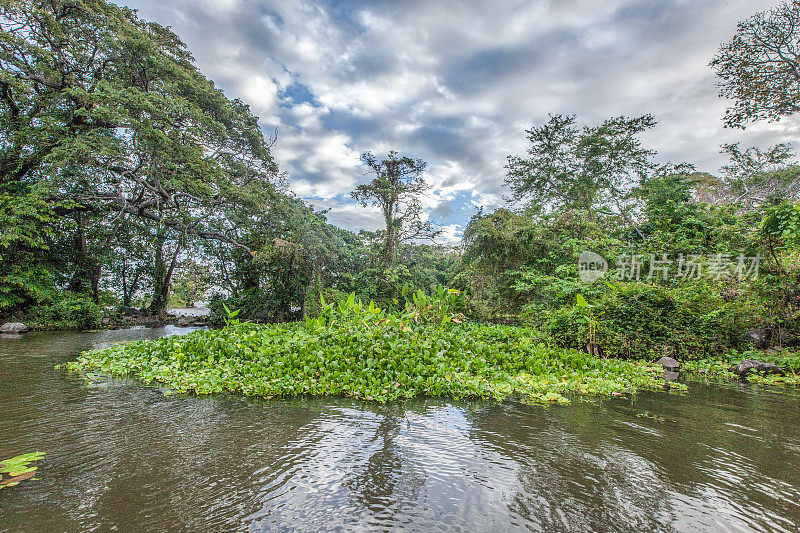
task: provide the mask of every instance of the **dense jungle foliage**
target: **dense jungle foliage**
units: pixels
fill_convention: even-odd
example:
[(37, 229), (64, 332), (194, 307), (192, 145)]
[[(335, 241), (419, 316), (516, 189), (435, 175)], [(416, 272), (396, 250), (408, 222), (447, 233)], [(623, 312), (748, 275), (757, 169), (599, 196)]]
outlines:
[[(168, 305), (185, 306), (208, 300), (213, 323), (223, 325), (235, 310), (237, 320), (277, 324), (266, 328), (243, 323), (174, 340), (117, 348), (85, 358), (85, 367), (162, 381), (184, 391), (238, 390), (257, 394), (340, 393), (384, 399), (446, 390), (456, 396), (495, 396), (523, 389), (532, 392), (591, 389), (587, 376), (598, 371), (643, 385), (647, 378), (605, 358), (656, 358), (666, 354), (686, 361), (751, 349), (790, 348), (800, 343), (800, 169), (788, 144), (764, 148), (722, 145), (728, 163), (713, 175), (686, 162), (662, 164), (641, 137), (657, 125), (654, 116), (612, 117), (596, 125), (581, 125), (577, 116), (557, 115), (530, 127), (527, 153), (507, 157), (508, 206), (473, 215), (458, 246), (436, 245), (437, 229), (427, 218), (418, 199), (428, 187), (425, 161), (390, 152), (384, 159), (365, 151), (361, 160), (371, 180), (352, 191), (353, 200), (380, 208), (385, 226), (381, 231), (356, 233), (328, 224), (325, 216), (291, 193), (270, 152), (277, 138), (266, 138), (246, 103), (227, 97), (197, 69), (183, 42), (169, 29), (140, 19), (134, 11), (101, 0), (1, 1), (0, 18), (0, 319), (46, 328), (92, 328), (134, 310), (163, 319)], [(786, 47), (796, 51), (800, 38), (800, 5), (793, 1), (741, 23), (734, 38), (712, 60), (724, 96), (734, 99), (725, 124), (741, 129), (754, 120), (777, 120), (800, 110), (800, 75), (773, 60)], [(448, 326), (408, 322), (410, 309), (443, 286), (460, 291), (464, 307)], [(331, 315), (330, 303), (357, 305), (350, 295), (372, 304), (370, 321)], [(563, 370), (564, 385), (542, 385), (535, 380), (542, 364)], [(604, 275), (586, 280), (582, 253), (592, 252)], [(293, 367), (292, 379), (280, 374), (280, 364)], [(241, 366), (260, 370), (245, 380)], [(368, 368), (379, 372), (371, 378), (360, 375)]]

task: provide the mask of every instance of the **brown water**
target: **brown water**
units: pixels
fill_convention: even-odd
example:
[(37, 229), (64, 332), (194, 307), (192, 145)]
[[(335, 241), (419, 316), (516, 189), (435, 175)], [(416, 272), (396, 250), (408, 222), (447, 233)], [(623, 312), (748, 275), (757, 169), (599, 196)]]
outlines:
[(84, 385), (82, 380), (53, 366), (75, 358), (80, 351), (126, 340), (186, 332), (172, 327), (91, 333), (32, 333), (20, 340), (0, 339), (0, 458), (38, 450), (48, 454), (39, 464), (39, 479), (0, 491), (0, 530), (19, 531), (207, 531), (380, 530), (402, 528), (417, 531), (604, 531), (798, 531), (800, 521), (800, 403), (796, 393), (778, 394), (741, 387), (692, 385), (685, 396), (643, 392), (634, 399), (615, 398), (551, 408), (510, 403), (418, 401), (382, 406), (341, 399), (254, 400), (165, 396), (156, 388), (118, 381)]

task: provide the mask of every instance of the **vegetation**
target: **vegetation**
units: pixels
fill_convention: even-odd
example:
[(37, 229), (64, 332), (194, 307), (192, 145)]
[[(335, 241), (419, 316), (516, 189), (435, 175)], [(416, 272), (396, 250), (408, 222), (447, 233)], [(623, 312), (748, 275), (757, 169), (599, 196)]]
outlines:
[[(18, 312), (46, 304), (47, 295), (58, 287), (99, 301), (102, 274), (111, 250), (130, 247), (123, 238), (148, 241), (148, 269), (151, 293), (149, 309), (152, 314), (162, 314), (177, 260), (191, 239), (214, 240), (251, 253), (248, 245), (232, 235), (229, 221), (241, 215), (242, 207), (264, 210), (277, 193), (271, 180), (277, 170), (256, 120), (243, 102), (229, 100), (195, 68), (181, 40), (166, 28), (139, 20), (134, 11), (98, 0), (72, 2), (3, 2), (0, 14), (2, 20), (0, 70), (1, 107), (0, 210), (4, 223), (0, 277), (0, 311)], [(19, 272), (19, 265), (34, 265), (31, 271)]]
[(46, 455), (42, 452), (35, 452), (17, 456), (10, 459), (0, 461), (0, 489), (12, 487), (25, 480), (31, 479), (35, 480), (34, 476), (37, 470), (37, 466), (31, 466), (31, 463), (40, 460)]
[[(380, 231), (354, 233), (327, 223), (326, 216), (293, 195), (270, 154), (277, 137), (266, 138), (246, 103), (228, 97), (197, 69), (187, 48), (170, 29), (141, 20), (135, 11), (100, 0), (2, 1), (0, 14), (0, 319), (25, 321), (36, 327), (96, 328), (103, 318), (137, 311), (164, 319), (165, 307), (210, 299), (211, 321), (224, 328), (151, 343), (135, 343), (85, 355), (72, 367), (157, 381), (181, 392), (237, 391), (254, 395), (341, 394), (381, 401), (423, 394), (499, 398), (512, 394), (560, 400), (565, 393), (632, 391), (657, 384), (649, 362), (667, 354), (700, 369), (718, 368), (708, 359), (772, 348), (782, 354), (800, 343), (800, 170), (790, 146), (746, 147), (736, 142), (720, 147), (730, 161), (715, 176), (686, 162), (659, 164), (642, 136), (657, 125), (652, 115), (611, 117), (597, 124), (580, 125), (576, 116), (555, 115), (527, 130), (527, 152), (508, 156), (505, 182), (512, 194), (506, 207), (473, 215), (457, 248), (426, 242), (438, 233), (422, 208), (427, 166), (423, 160), (390, 151), (385, 159), (362, 153), (363, 173), (371, 178), (350, 193), (359, 204), (380, 209), (385, 226)], [(746, 20), (713, 60), (723, 95), (734, 99), (726, 124), (743, 128), (753, 120), (776, 120), (797, 112), (799, 3), (791, 2)], [(588, 251), (602, 275), (582, 279), (579, 260)]]
[(748, 381), (754, 384), (776, 387), (793, 386), (800, 386), (800, 354), (793, 350), (780, 351), (766, 354), (760, 351), (748, 351), (741, 353), (733, 352), (710, 358), (687, 362), (683, 369), (690, 374), (693, 379), (710, 382), (723, 382), (740, 380), (739, 376), (731, 371), (731, 367), (743, 359), (757, 359), (764, 362), (772, 363), (784, 369), (785, 375), (766, 375), (752, 374), (748, 376)]
[(607, 394), (634, 391), (643, 387), (663, 387), (659, 368), (616, 359), (600, 359), (578, 351), (553, 348), (536, 337), (527, 328), (470, 323), (460, 324), (458, 294), (441, 289), (434, 299), (418, 293), (402, 313), (388, 313), (373, 304), (364, 305), (352, 296), (336, 305), (325, 303), (321, 317), (300, 323), (266, 326), (239, 323), (234, 317), (222, 330), (198, 331), (179, 338), (165, 338), (151, 342), (136, 342), (84, 354), (68, 367), (74, 370), (95, 371), (160, 383), (177, 392), (211, 393), (234, 392), (257, 396), (342, 395), (381, 402), (424, 395), (500, 399), (516, 393), (539, 401), (567, 402), (567, 393)]
[(625, 195), (625, 188), (637, 179), (643, 177), (651, 166), (650, 159), (654, 152), (643, 148), (637, 136), (657, 124), (651, 115), (635, 118), (617, 117), (609, 119), (597, 126), (579, 129), (575, 126), (576, 116), (555, 115), (544, 125), (534, 127), (527, 131), (530, 144), (525, 158), (514, 156), (508, 158), (508, 175), (506, 183), (512, 190), (514, 200), (526, 199), (537, 207), (564, 210), (580, 210), (590, 214), (614, 206), (623, 217), (627, 215), (621, 204)]

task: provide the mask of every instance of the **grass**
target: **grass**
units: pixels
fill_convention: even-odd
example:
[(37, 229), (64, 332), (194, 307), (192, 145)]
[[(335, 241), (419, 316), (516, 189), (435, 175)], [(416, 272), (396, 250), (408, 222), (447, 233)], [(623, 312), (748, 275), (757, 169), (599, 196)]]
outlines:
[(384, 402), (424, 395), (454, 398), (484, 398), (503, 399), (512, 395), (523, 395), (534, 401), (568, 403), (566, 395), (574, 393), (607, 395), (634, 392), (640, 389), (669, 387), (660, 378), (661, 368), (652, 364), (614, 359), (602, 359), (578, 351), (552, 347), (528, 328), (485, 324), (458, 324), (457, 314), (445, 314), (432, 317), (413, 309), (393, 315), (351, 299), (336, 306), (325, 305), (323, 316), (303, 323), (272, 325), (241, 324), (232, 318), (224, 329), (197, 331), (184, 336), (134, 342), (84, 354), (67, 366), (73, 370), (136, 378), (146, 383), (159, 383), (173, 392), (203, 394), (229, 392), (268, 398), (313, 395), (335, 395)]

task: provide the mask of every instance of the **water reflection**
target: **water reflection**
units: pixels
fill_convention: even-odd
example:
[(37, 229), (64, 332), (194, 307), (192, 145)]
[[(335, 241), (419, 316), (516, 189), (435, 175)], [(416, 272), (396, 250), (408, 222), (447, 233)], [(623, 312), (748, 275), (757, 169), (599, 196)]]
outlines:
[(686, 397), (647, 392), (632, 400), (620, 398), (548, 408), (515, 404), (424, 400), (380, 407), (342, 399), (275, 400), (271, 401), (164, 396), (158, 389), (129, 382), (103, 382), (85, 387), (80, 379), (52, 367), (76, 356), (81, 350), (123, 341), (186, 332), (171, 327), (94, 333), (28, 334), (24, 339), (0, 340), (0, 457), (35, 450), (47, 451), (39, 480), (0, 492), (0, 530), (37, 531), (100, 529), (141, 530), (334, 530), (404, 528), (413, 530), (532, 531), (646, 530), (658, 531), (733, 530), (793, 531), (800, 520), (800, 433), (797, 397), (747, 389), (693, 385)]

